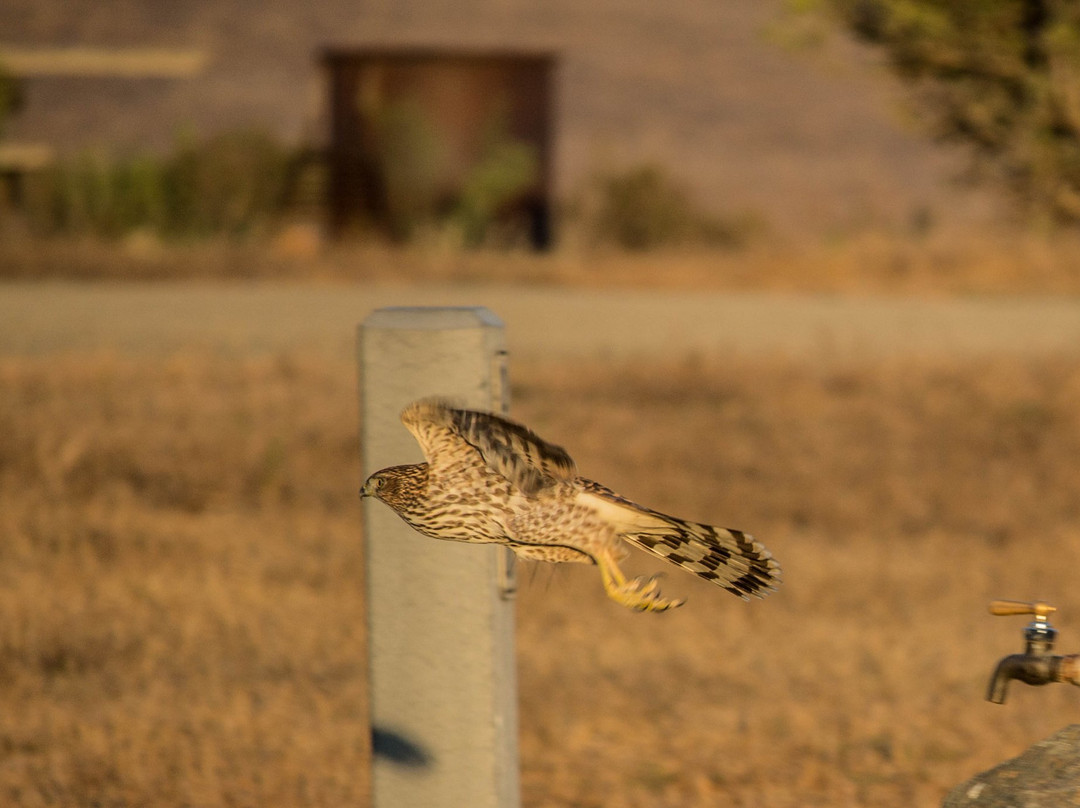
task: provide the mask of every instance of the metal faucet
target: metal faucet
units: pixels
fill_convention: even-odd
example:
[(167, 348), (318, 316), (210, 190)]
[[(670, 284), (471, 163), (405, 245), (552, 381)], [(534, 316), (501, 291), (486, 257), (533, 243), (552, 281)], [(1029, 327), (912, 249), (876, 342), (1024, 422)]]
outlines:
[(1000, 660), (991, 679), (987, 695), (988, 700), (998, 704), (1004, 704), (1009, 680), (1016, 679), (1030, 685), (1044, 685), (1051, 682), (1068, 682), (1080, 686), (1080, 654), (1064, 655), (1051, 655), (1057, 632), (1048, 622), (1050, 614), (1057, 608), (1039, 600), (1033, 603), (1003, 600), (991, 601), (989, 609), (991, 614), (1001, 616), (1024, 614), (1034, 615), (1034, 619), (1024, 630), (1026, 648), (1024, 654), (1013, 654)]

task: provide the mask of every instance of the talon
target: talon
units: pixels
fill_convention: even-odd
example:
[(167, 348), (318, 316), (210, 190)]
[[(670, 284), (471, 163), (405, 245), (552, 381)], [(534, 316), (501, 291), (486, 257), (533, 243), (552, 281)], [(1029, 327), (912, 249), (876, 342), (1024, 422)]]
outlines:
[(663, 611), (680, 606), (684, 603), (685, 599), (668, 599), (660, 596), (658, 576), (642, 577), (627, 580), (613, 559), (609, 556), (595, 559), (600, 569), (605, 590), (612, 599), (620, 604), (639, 611)]
[(656, 575), (648, 578), (640, 578), (634, 579), (635, 586), (634, 588), (637, 593), (643, 597), (647, 597), (658, 593), (659, 589), (659, 582)]
[(685, 601), (681, 599), (669, 599), (661, 596), (659, 580), (654, 576), (647, 578), (636, 578), (608, 588), (608, 595), (617, 602), (639, 611), (664, 611), (682, 605)]

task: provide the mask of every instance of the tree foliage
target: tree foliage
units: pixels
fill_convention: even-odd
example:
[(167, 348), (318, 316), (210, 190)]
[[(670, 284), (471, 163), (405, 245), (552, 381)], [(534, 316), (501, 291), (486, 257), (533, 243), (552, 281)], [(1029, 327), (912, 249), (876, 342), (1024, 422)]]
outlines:
[(931, 116), (937, 136), (945, 140), (964, 143), (972, 148), (978, 167), (1000, 176), (1030, 209), (1047, 212), (1057, 219), (1080, 225), (1080, 2), (1076, 0), (827, 0), (857, 35), (884, 48), (896, 72), (915, 87), (918, 99)]

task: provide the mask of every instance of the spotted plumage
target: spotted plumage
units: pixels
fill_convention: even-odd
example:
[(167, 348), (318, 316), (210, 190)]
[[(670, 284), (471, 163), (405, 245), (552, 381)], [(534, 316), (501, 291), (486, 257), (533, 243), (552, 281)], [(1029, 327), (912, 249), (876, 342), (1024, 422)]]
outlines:
[(638, 610), (661, 611), (681, 605), (684, 601), (661, 597), (656, 577), (627, 579), (617, 565), (628, 555), (627, 542), (743, 597), (764, 597), (779, 583), (780, 568), (767, 550), (751, 536), (740, 531), (689, 522), (637, 505), (596, 482), (577, 476), (575, 464), (565, 450), (544, 441), (526, 427), (492, 413), (458, 409), (439, 399), (423, 399), (404, 408), (401, 420), (417, 439), (428, 462), (387, 468), (370, 475), (360, 493), (381, 499), (418, 532), (437, 539), (509, 545), (520, 557), (541, 561), (594, 563), (599, 567), (606, 592), (617, 602)]

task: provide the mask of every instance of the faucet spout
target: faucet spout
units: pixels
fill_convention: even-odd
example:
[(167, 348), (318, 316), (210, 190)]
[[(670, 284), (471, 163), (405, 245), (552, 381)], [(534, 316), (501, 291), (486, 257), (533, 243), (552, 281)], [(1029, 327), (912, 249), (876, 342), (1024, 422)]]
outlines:
[(1001, 705), (1005, 702), (1009, 680), (1015, 679), (1029, 685), (1038, 686), (1054, 682), (1065, 682), (1080, 686), (1080, 654), (1060, 656), (1055, 655), (1026, 653), (1010, 655), (1000, 660), (993, 674), (988, 689), (987, 700)]
[(992, 676), (986, 699), (994, 703), (1003, 704), (1006, 698), (1009, 680), (1017, 679), (1031, 685), (1043, 685), (1050, 682), (1049, 656), (1024, 654), (1013, 654), (1001, 659)]

